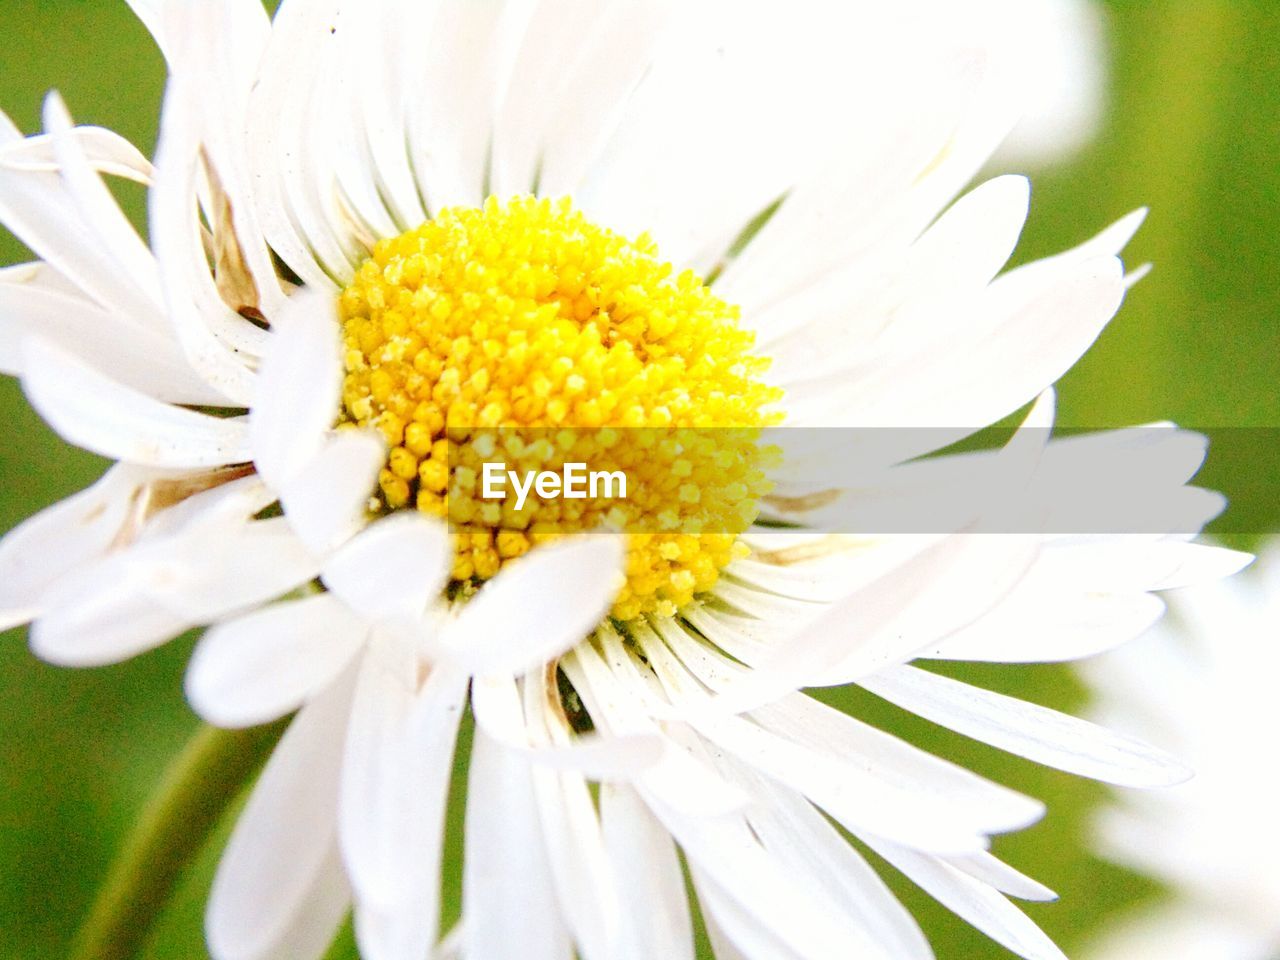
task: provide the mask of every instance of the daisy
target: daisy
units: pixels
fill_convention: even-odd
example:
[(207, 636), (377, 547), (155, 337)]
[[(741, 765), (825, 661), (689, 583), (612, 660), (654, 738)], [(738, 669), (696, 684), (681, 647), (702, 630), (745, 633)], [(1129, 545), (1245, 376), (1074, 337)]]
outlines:
[[(976, 301), (962, 279), (989, 277), (1009, 253), (1025, 215), (1026, 182), (997, 180), (941, 221), (911, 261), (903, 254), (1024, 111), (1012, 94), (1032, 63), (1015, 39), (1041, 35), (1051, 8), (988, 4), (961, 23), (943, 7), (877, 13), (872, 31), (856, 8), (830, 26), (840, 57), (799, 56), (786, 85), (754, 68), (752, 50), (822, 49), (810, 34), (779, 45), (770, 17), (700, 5), (692, 29), (668, 30), (674, 7), (660, 2), (628, 6), (584, 41), (576, 78), (539, 77), (577, 97), (591, 85), (589, 56), (629, 30), (626, 67), (557, 124), (545, 118), (551, 98), (521, 85), (516, 70), (538, 77), (556, 47), (531, 54), (559, 12), (444, 5), (386, 15), (421, 18), (423, 31), (476, 46), (476, 57), (455, 57), (453, 47), (398, 61), (392, 76), (366, 78), (378, 97), (338, 75), (320, 76), (309, 104), (340, 104), (327, 126), (291, 109), (280, 125), (273, 104), (287, 95), (290, 77), (260, 61), (306, 30), (310, 68), (378, 43), (379, 15), (338, 30), (339, 7), (289, 4), (273, 29), (253, 2), (187, 11), (167, 2), (135, 5), (174, 65), (163, 125), (161, 172), (109, 130), (75, 128), (56, 94), (45, 105), (45, 134), (28, 138), (0, 117), (0, 217), (42, 260), (0, 273), (0, 368), (19, 376), (34, 406), (66, 439), (120, 463), (94, 487), (30, 520), (0, 543), (0, 625), (37, 621), (32, 643), (51, 662), (88, 665), (143, 651), (168, 634), (268, 598), (315, 577), (317, 559), (362, 524), (370, 477), (385, 465), (410, 475), (427, 436), (404, 413), (381, 411), (375, 430), (331, 433), (342, 387), (324, 311), (298, 293), (359, 295), (356, 269), (374, 244), (442, 208), (537, 186), (543, 195), (569, 194), (601, 224), (656, 237), (663, 260), (720, 277), (723, 302), (741, 305), (746, 325), (770, 330), (771, 378), (789, 389), (787, 425), (983, 425), (1028, 399), (1065, 370), (1112, 313), (1121, 293), (1114, 277), (1077, 285), (1061, 263), (1059, 286), (1094, 301), (1078, 319), (1061, 300), (1033, 366), (989, 350), (982, 366), (961, 361), (933, 381), (934, 395), (903, 406), (893, 393), (915, 389), (898, 371), (922, 345), (941, 358), (1015, 323), (1024, 303), (973, 306), (987, 314), (988, 329), (928, 345), (930, 303)], [(218, 513), (198, 509), (230, 495), (225, 489), (199, 499), (187, 513), (213, 519), (219, 529), (169, 522), (146, 534), (153, 559), (146, 599), (122, 596), (91, 565), (143, 537), (149, 520), (177, 502), (247, 476)], [(901, 74), (897, 99), (855, 98), (847, 126), (816, 123), (792, 110), (790, 91), (843, 90)], [(151, 248), (133, 232), (101, 181), (106, 174), (151, 185)], [(877, 374), (840, 401), (828, 387), (843, 376), (847, 351), (812, 347), (851, 336), (880, 344), (855, 366)], [(848, 306), (881, 298), (871, 311), (921, 317), (898, 325), (899, 343), (848, 325)], [(241, 578), (233, 548), (211, 556), (201, 544), (249, 536), (270, 578)], [(1073, 256), (1101, 270), (1136, 226), (1136, 217)], [(102, 619), (165, 625), (126, 641), (100, 630), (95, 644), (80, 639)], [(866, 149), (860, 130), (898, 130), (909, 116), (915, 130), (885, 153)], [(966, 410), (943, 398), (984, 380), (995, 367), (1017, 368), (1020, 380), (989, 379)], [(733, 241), (785, 193), (788, 203), (745, 250)], [(693, 89), (720, 104), (713, 118), (668, 109)], [(896, 49), (940, 49), (944, 66), (905, 70)], [(983, 241), (944, 271), (953, 244), (983, 219)], [(202, 598), (202, 611), (163, 602), (176, 579)], [(244, 522), (277, 501), (287, 522), (249, 528)], [(811, 262), (789, 262), (801, 233), (823, 252)], [(438, 87), (453, 105), (408, 100), (408, 92)], [(487, 163), (489, 128), (512, 143)], [(694, 148), (678, 153), (654, 148), (673, 139)], [(492, 124), (478, 122), (506, 89)], [(378, 436), (403, 449), (389, 462)], [(768, 114), (775, 124), (765, 136), (756, 116)], [(739, 171), (740, 183), (724, 184), (726, 166)], [(1041, 292), (1009, 283), (1017, 298)], [(408, 152), (387, 140), (401, 132)]]
[[(235, 831), (209, 907), (209, 941), (218, 960), (321, 955), (350, 906), (368, 958), (423, 957), (436, 945), (441, 822), (457, 724), (468, 705), (479, 726), (469, 777), (464, 920), (449, 942), (469, 956), (687, 957), (693, 939), (681, 856), (720, 955), (928, 957), (928, 944), (846, 833), (1011, 949), (1031, 958), (1059, 953), (1002, 894), (1042, 899), (1048, 891), (987, 854), (988, 837), (1035, 821), (1041, 806), (820, 704), (801, 689), (850, 683), (976, 739), (1080, 774), (1141, 786), (1180, 778), (1178, 763), (1124, 737), (909, 666), (914, 659), (1067, 660), (1124, 642), (1160, 613), (1151, 590), (1230, 573), (1241, 559), (1173, 535), (1066, 537), (1042, 533), (1092, 501), (1170, 506), (1167, 530), (1196, 532), (1222, 501), (1186, 485), (1205, 454), (1202, 439), (1172, 429), (1131, 431), (1046, 446), (1054, 383), (1118, 309), (1129, 281), (1117, 256), (1142, 220), (1135, 214), (1072, 252), (1000, 275), (1027, 214), (1027, 182), (998, 177), (954, 201), (1020, 116), (1018, 71), (978, 32), (864, 5), (815, 5), (782, 24), (768, 5), (538, 2), (284, 3), (274, 20), (245, 3), (136, 3), (171, 66), (155, 169), (105, 132), (74, 128), (54, 97), (42, 136), (0, 143), (0, 214), (43, 259), (3, 279), (19, 319), (5, 324), (8, 363), (41, 413), (68, 439), (120, 462), (95, 488), (20, 527), (0, 548), (5, 617), (32, 623), (35, 651), (61, 663), (95, 664), (133, 655), (195, 624), (221, 623), (204, 638), (187, 683), (193, 703), (215, 723), (250, 724), (298, 710)], [(791, 460), (766, 483), (764, 454), (727, 479), (715, 449), (654, 450), (679, 483), (625, 519), (626, 542), (600, 533), (550, 546), (538, 525), (479, 502), (451, 431), (514, 427), (620, 429), (764, 428), (900, 427), (874, 455), (860, 450), (858, 496), (926, 506), (954, 496), (956, 477), (993, 481), (937, 534), (847, 536), (770, 530), (754, 520), (821, 523), (831, 502)], [(913, 460), (1035, 402), (1024, 428), (1004, 449), (973, 458)], [(99, 177), (126, 172), (151, 185), (150, 248), (121, 219)], [(972, 533), (997, 505), (1026, 520), (1015, 536)]]
[(1158, 737), (1179, 751), (1198, 771), (1195, 780), (1167, 792), (1120, 796), (1098, 821), (1097, 844), (1103, 856), (1159, 881), (1168, 890), (1162, 901), (1120, 921), (1088, 954), (1101, 960), (1156, 956), (1172, 958), (1232, 957), (1241, 960), (1266, 960), (1280, 950), (1280, 890), (1275, 869), (1280, 843), (1273, 812), (1278, 777), (1273, 763), (1247, 746), (1275, 724), (1273, 686), (1276, 669), (1277, 590), (1280, 586), (1280, 551), (1274, 541), (1262, 550), (1257, 567), (1244, 578), (1177, 592), (1170, 619), (1136, 643), (1087, 665), (1086, 675), (1097, 694), (1096, 715), (1106, 722)]

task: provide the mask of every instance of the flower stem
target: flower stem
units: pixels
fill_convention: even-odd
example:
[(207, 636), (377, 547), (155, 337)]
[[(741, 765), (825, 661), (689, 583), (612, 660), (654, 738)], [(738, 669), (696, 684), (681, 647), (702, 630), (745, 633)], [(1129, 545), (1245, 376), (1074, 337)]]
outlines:
[(89, 915), (76, 937), (69, 955), (74, 960), (132, 960), (140, 953), (154, 924), (169, 901), (184, 867), (193, 859), (250, 777), (255, 773), (285, 729), (287, 720), (269, 726), (231, 731), (202, 726), (174, 760), (144, 808), (111, 867)]

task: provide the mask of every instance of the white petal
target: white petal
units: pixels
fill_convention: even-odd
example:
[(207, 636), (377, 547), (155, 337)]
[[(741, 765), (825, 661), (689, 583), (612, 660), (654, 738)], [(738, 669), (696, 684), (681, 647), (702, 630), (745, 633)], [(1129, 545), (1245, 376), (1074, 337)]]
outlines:
[(691, 719), (692, 725), (712, 743), (733, 755), (752, 768), (799, 791), (849, 829), (866, 832), (939, 853), (955, 854), (982, 851), (986, 843), (979, 826), (945, 803), (869, 776), (857, 757), (839, 760), (790, 742), (738, 717), (719, 719)]
[(402, 620), (416, 622), (422, 619), (429, 604), (438, 597), (449, 575), (452, 553), (448, 531), (443, 523), (415, 513), (390, 516), (376, 522), (348, 543), (325, 563), (322, 574), (325, 584), (346, 604), (367, 620)]
[(989, 283), (1003, 268), (1013, 253), (1029, 213), (1031, 184), (1024, 176), (1002, 176), (985, 182), (959, 199), (911, 246), (910, 259), (912, 267), (928, 277), (931, 293), (979, 288)]
[[(350, 703), (353, 670), (300, 712), (273, 753), (237, 823), (215, 875), (206, 916), (206, 930), (211, 952), (217, 960), (278, 960), (277, 950), (296, 930), (299, 916), (326, 903), (331, 907), (330, 938), (335, 933), (346, 908), (346, 898), (335, 896), (333, 871), (339, 770), (342, 754), (340, 747)], [(327, 890), (322, 899), (317, 900), (317, 889)]]
[(157, 151), (157, 178), (151, 192), (149, 218), (151, 237), (160, 266), (167, 317), (172, 331), (182, 347), (189, 363), (203, 378), (241, 406), (249, 406), (254, 396), (254, 377), (249, 361), (261, 353), (267, 334), (234, 311), (221, 297), (204, 245), (205, 226), (201, 220), (199, 202), (203, 162), (199, 137), (199, 114), (187, 108), (192, 95), (184, 88), (193, 81), (176, 75), (166, 92)]
[(1066, 260), (1044, 274), (1022, 275), (1015, 271), (993, 284), (957, 317), (948, 315), (946, 328), (890, 344), (883, 355), (868, 356), (841, 374), (793, 384), (788, 396), (789, 422), (868, 427), (966, 427), (976, 430), (1013, 412), (1058, 380), (1088, 349), (1118, 310), (1125, 293), (1122, 266), (1113, 256), (1084, 261)]
[(115, 261), (126, 277), (155, 303), (161, 298), (156, 260), (129, 221), (89, 160), (78, 137), (73, 133), (74, 125), (63, 101), (56, 92), (51, 92), (45, 100), (44, 119), (62, 175), (63, 181), (81, 214), (83, 223), (95, 234), (96, 239)]
[(928, 943), (911, 913), (901, 904), (866, 860), (807, 800), (790, 790), (756, 778), (752, 786), (758, 789), (763, 802), (754, 805), (747, 817), (766, 849), (779, 859), (782, 873), (808, 885), (816, 899), (827, 899), (831, 907), (852, 919), (895, 960), (934, 960)]
[(24, 373), (23, 344), (32, 335), (52, 343), (96, 369), (107, 371), (118, 383), (160, 400), (179, 404), (224, 406), (228, 399), (200, 378), (187, 364), (173, 340), (163, 331), (131, 322), (76, 294), (71, 294), (37, 278), (24, 282), (0, 282), (0, 370), (20, 377)]
[(280, 501), (288, 521), (300, 538), (317, 554), (326, 554), (345, 543), (368, 523), (370, 501), (377, 488), (377, 476), (386, 459), (386, 445), (380, 434), (372, 430), (345, 429), (326, 438), (320, 450), (280, 491)]
[(899, 666), (858, 682), (866, 689), (918, 715), (970, 737), (1044, 765), (1110, 783), (1136, 787), (1170, 786), (1187, 780), (1190, 772), (1173, 757), (1144, 744), (1065, 714), (910, 667)]
[(560, 196), (575, 193), (584, 171), (590, 167), (618, 121), (629, 96), (650, 67), (676, 4), (648, 1), (581, 6), (568, 1), (539, 3), (528, 27), (494, 126), (493, 192), (498, 195), (531, 191), (536, 180), (542, 196)]
[(726, 781), (715, 771), (695, 758), (676, 737), (679, 731), (662, 732), (648, 712), (642, 682), (634, 670), (616, 632), (603, 628), (596, 635), (604, 637), (606, 662), (587, 644), (576, 649), (563, 661), (562, 665), (596, 724), (618, 737), (658, 738), (663, 750), (656, 762), (633, 774), (633, 781), (681, 814), (697, 817), (714, 817), (739, 810), (751, 800), (744, 792)]
[(555, 768), (571, 769), (597, 780), (622, 778), (637, 775), (656, 764), (662, 755), (663, 745), (661, 737), (640, 735), (616, 737), (591, 734), (577, 736), (567, 745), (545, 745), (531, 734), (527, 726), (515, 680), (510, 677), (473, 678), (471, 693), (471, 705), (478, 726), (505, 750), (531, 762)]
[[(38, 256), (104, 308), (158, 326), (164, 322), (158, 303), (131, 281), (96, 235), (60, 174), (15, 169), (0, 164), (0, 221)], [(0, 132), (9, 125), (8, 118), (0, 114)]]
[(742, 818), (717, 818), (706, 820), (684, 817), (646, 797), (654, 814), (680, 845), (689, 864), (705, 908), (709, 909), (726, 933), (747, 956), (802, 957), (812, 960), (834, 960), (854, 956), (889, 960), (889, 955), (877, 946), (850, 918), (825, 908), (791, 882), (779, 861), (767, 853)]
[(253, 607), (287, 593), (315, 578), (319, 571), (319, 562), (292, 533), (280, 518), (272, 520), (255, 521), (231, 527), (216, 536), (207, 530), (193, 530), (181, 555), (173, 561), (172, 572), (154, 587), (156, 601), (168, 604), (177, 612), (184, 611), (201, 622), (213, 622), (229, 613)]
[(1140, 208), (1123, 217), (1091, 239), (1070, 250), (1019, 267), (1000, 278), (1003, 285), (1025, 289), (1044, 281), (1045, 277), (1070, 264), (1081, 264), (1098, 258), (1118, 257), (1142, 226), (1148, 214), (1147, 208)]
[[(581, 195), (590, 214), (630, 234), (650, 230), (667, 258), (708, 270), (754, 217), (782, 197), (814, 215), (769, 240), (769, 252), (739, 274), (774, 288), (788, 285), (805, 263), (816, 266), (815, 249), (845, 260), (838, 242), (858, 234), (878, 207), (919, 209), (913, 225), (917, 233), (976, 171), (987, 150), (997, 141), (977, 120), (956, 133), (967, 98), (957, 93), (955, 45), (943, 51), (918, 43), (919, 17), (900, 35), (885, 35), (878, 10), (876, 30), (867, 30), (861, 7), (806, 2), (782, 19), (771, 4), (741, 1), (680, 7), (681, 25), (669, 56), (664, 51), (628, 105), (617, 132)], [(752, 311), (760, 302), (735, 290), (729, 299)], [(883, 50), (917, 49), (916, 56), (886, 58)], [(815, 116), (841, 116), (840, 124), (814, 123)], [(851, 97), (847, 91), (877, 89), (877, 96)], [(879, 241), (885, 234), (877, 219), (868, 230)], [(905, 192), (916, 198), (915, 204), (893, 203)], [(767, 227), (746, 250), (766, 239)], [(714, 111), (697, 107), (714, 102)], [(983, 137), (969, 130), (981, 126)]]
[(426, 4), (410, 4), (411, 11), (428, 14), (421, 35), (429, 38), (424, 45), (414, 44), (408, 55), (409, 84), (421, 90), (448, 91), (444, 97), (421, 97), (411, 106), (408, 127), (411, 160), (422, 190), (432, 210), (455, 205), (477, 205), (484, 200), (484, 184), (490, 168), (489, 150), (492, 142), (495, 104), (507, 82), (516, 50), (512, 38), (528, 5), (501, 0), (477, 4), (471, 0), (439, 0), (429, 12)]
[(1175, 543), (1166, 544), (1174, 562), (1173, 568), (1157, 581), (1148, 585), (1149, 590), (1168, 590), (1217, 581), (1231, 577), (1250, 565), (1254, 559), (1253, 554), (1202, 544)]
[[(613, 960), (619, 931), (621, 905), (620, 894), (606, 854), (596, 809), (585, 779), (577, 773), (532, 766), (533, 795), (543, 829), (554, 888), (562, 914), (584, 960)], [(525, 708), (532, 727), (550, 743), (563, 743), (570, 738), (562, 720), (551, 713), (545, 674), (540, 672), (525, 679)]]
[(819, 957), (834, 957), (844, 955), (831, 952), (835, 947), (834, 943), (827, 945), (826, 952), (820, 947), (806, 950), (795, 942), (795, 938), (784, 939), (761, 918), (740, 904), (700, 871), (691, 869), (696, 889), (715, 949), (716, 960), (745, 960), (757, 957), (769, 957), (778, 960), (807, 960)]
[(361, 211), (371, 207), (382, 221), (393, 223), (395, 233), (429, 220), (414, 172), (415, 159), (407, 143), (411, 101), (419, 99), (424, 91), (438, 91), (437, 87), (418, 86), (412, 73), (421, 66), (424, 42), (434, 41), (431, 19), (436, 5), (392, 0), (379, 15), (365, 16), (344, 25), (350, 45), (348, 57), (367, 64), (367, 69), (355, 72), (350, 79), (355, 121), (350, 156), (356, 162), (343, 165), (340, 175), (347, 193), (362, 193)]
[[(955, 306), (981, 294), (1012, 253), (1028, 213), (1029, 185), (1023, 177), (1002, 177), (985, 183), (959, 200), (905, 252), (890, 246), (874, 249), (797, 294), (786, 297), (749, 321), (762, 334), (761, 343), (775, 363), (770, 368), (770, 381), (784, 384), (846, 369), (860, 354), (882, 349), (881, 341), (907, 337), (912, 329), (931, 328), (956, 312)], [(845, 349), (830, 350), (831, 343), (845, 344)]]
[(1065, 956), (1034, 923), (991, 887), (938, 859), (878, 841), (867, 840), (868, 845), (934, 898), (988, 936), (1027, 960), (1067, 960)]
[(1042, 884), (1022, 874), (989, 853), (982, 853), (963, 857), (945, 858), (950, 865), (1000, 891), (1005, 894), (1019, 899), (1037, 902), (1050, 902), (1058, 899), (1057, 894)]
[(250, 420), (250, 436), (255, 464), (266, 479), (278, 489), (296, 476), (320, 449), (324, 436), (338, 417), (342, 372), (340, 349), (333, 297), (326, 292), (306, 291), (295, 296), (290, 307), (274, 329), (259, 373)]
[(248, 461), (248, 430), (243, 420), (218, 418), (167, 405), (117, 383), (57, 347), (33, 338), (23, 344), (23, 388), (30, 402), (58, 433), (70, 442), (106, 457), (143, 465), (170, 468), (196, 468), (217, 466)]
[(322, 594), (304, 599), (277, 604), (210, 629), (196, 647), (186, 675), (185, 691), (193, 708), (207, 721), (223, 727), (245, 727), (268, 722), (298, 708), (314, 694), (328, 686), (354, 656), (366, 631), (332, 595)]
[(271, 35), (250, 100), (248, 148), (255, 197), (270, 246), (310, 288), (333, 291), (336, 277), (350, 274), (356, 247), (347, 236), (340, 236), (334, 156), (339, 149), (349, 149), (337, 136), (351, 134), (342, 124), (349, 118), (334, 90), (333, 64), (340, 62), (352, 12), (335, 0), (283, 3), (273, 21)]
[(240, 518), (204, 517), (176, 534), (150, 538), (66, 575), (46, 597), (48, 612), (32, 627), (31, 642), (36, 654), (54, 663), (85, 666), (116, 662), (151, 648), (192, 627), (251, 608), (290, 591), (315, 576), (319, 565), (297, 542), (280, 521), (245, 522)]
[[(742, 952), (729, 937), (715, 915), (703, 905), (701, 912), (712, 954), (716, 960), (749, 960), (748, 955)], [(713, 888), (712, 895), (716, 893)]]
[[(343, 4), (338, 5), (332, 18), (321, 20), (315, 27), (333, 31), (319, 37), (331, 61), (378, 62), (378, 66), (350, 74), (321, 68), (310, 102), (304, 106), (314, 114), (302, 127), (303, 147), (310, 152), (301, 159), (308, 182), (284, 184), (287, 194), (314, 186), (319, 212), (327, 213), (337, 241), (356, 257), (349, 259), (353, 267), (379, 237), (390, 237), (416, 223), (396, 219), (388, 203), (384, 172), (394, 172), (410, 164), (404, 140), (405, 115), (396, 116), (400, 82), (393, 78), (396, 60), (406, 41), (397, 31), (414, 28), (410, 5), (392, 0), (367, 17), (350, 18)], [(371, 134), (394, 151), (391, 157), (377, 158), (369, 138)], [(381, 100), (377, 105), (364, 103), (365, 98)], [(297, 208), (305, 215), (307, 206)], [(315, 240), (309, 228), (308, 239)]]
[(436, 941), (444, 822), (456, 735), (466, 693), (466, 678), (436, 669), (413, 699), (409, 699), (416, 679), (416, 661), (397, 643), (374, 642), (364, 665), (346, 746), (340, 829), (344, 855), (357, 893), (356, 932), (362, 955), (372, 960), (422, 957)]
[(842, 684), (897, 662), (913, 658), (921, 649), (963, 627), (994, 606), (1022, 576), (1038, 550), (1036, 538), (1009, 535), (961, 534), (944, 538), (868, 586), (831, 605), (801, 628), (796, 637), (753, 664), (757, 669), (722, 694), (725, 709), (737, 710), (765, 703), (805, 686)]
[(97, 560), (119, 537), (134, 509), (135, 499), (146, 482), (146, 475), (128, 466), (115, 466), (89, 488), (40, 512), (6, 534), (0, 542), (0, 619), (13, 625), (40, 614), (42, 594), (61, 577), (83, 564)]
[(531, 960), (567, 960), (574, 954), (556, 902), (543, 833), (533, 799), (533, 785), (527, 760), (509, 752), (478, 730), (474, 738), (469, 770), (463, 886), (465, 956), (472, 960), (504, 960), (517, 956)]
[(693, 960), (694, 952), (692, 922), (681, 869), (674, 842), (631, 787), (605, 783), (601, 785), (600, 812), (605, 846), (631, 908), (623, 911), (620, 956), (638, 960), (661, 957), (665, 960)]
[[(150, 184), (154, 175), (154, 167), (138, 149), (114, 131), (95, 126), (79, 126), (68, 132), (78, 143), (93, 169), (97, 172), (130, 180), (145, 186)], [(0, 151), (0, 165), (16, 171), (55, 173), (61, 168), (53, 149), (53, 137), (47, 134), (33, 136), (7, 144)]]
[(1141, 634), (1159, 619), (1165, 610), (1162, 600), (1146, 594), (1122, 596), (1066, 593), (1060, 586), (1054, 592), (1040, 584), (1019, 588), (986, 616), (953, 635), (925, 655), (933, 659), (1013, 663), (1060, 662), (1085, 658), (1109, 650)]
[(411, 652), (388, 638), (373, 639), (362, 662), (347, 740), (340, 815), (342, 848), (359, 899), (370, 907), (385, 910), (398, 906), (408, 910), (407, 899), (413, 891), (404, 888), (403, 866), (399, 855), (406, 845), (400, 833), (412, 826), (397, 819), (406, 812), (406, 768), (410, 762), (407, 723), (415, 691), (417, 667)]
[[(137, 602), (120, 603), (117, 597), (89, 594), (78, 590), (64, 594), (56, 589), (49, 594), (49, 612), (31, 625), (29, 637), (33, 654), (56, 666), (79, 667), (100, 666), (120, 662), (159, 646), (196, 625), (187, 618), (179, 616), (156, 604)], [(111, 566), (104, 564), (102, 572), (113, 573)]]
[(272, 26), (264, 8), (251, 0), (233, 0), (216, 4), (166, 3), (163, 32), (174, 41), (165, 49), (170, 68), (170, 89), (175, 101), (172, 109), (197, 122), (201, 153), (213, 194), (204, 200), (208, 207), (225, 202), (231, 210), (212, 210), (207, 217), (217, 231), (230, 230), (257, 294), (256, 308), (273, 320), (286, 299), (260, 224), (259, 212), (254, 202), (248, 156), (247, 102)]
[(1163, 424), (1081, 435), (1049, 444), (1033, 493), (1047, 506), (1044, 529), (1080, 533), (1103, 531), (1161, 534), (1196, 532), (1226, 506), (1221, 496), (1186, 485), (1203, 464), (1209, 442), (1204, 436)]
[[(664, 259), (709, 269), (738, 232), (758, 213), (790, 188), (805, 156), (799, 148), (799, 120), (794, 111), (788, 114), (782, 104), (814, 93), (791, 71), (759, 71), (759, 63), (774, 51), (762, 45), (760, 10), (735, 9), (730, 12), (708, 4), (679, 9), (690, 20), (667, 51), (660, 55), (622, 113), (603, 153), (574, 197), (590, 217), (629, 236), (647, 232), (655, 238)], [(620, 48), (615, 57), (627, 68), (646, 48)], [(780, 31), (794, 47), (802, 30)], [(805, 145), (819, 151), (824, 144), (808, 136)], [(698, 109), (698, 103), (717, 103), (716, 110)], [(733, 157), (752, 156), (752, 163), (736, 163)]]
[[(324, 863), (318, 868), (313, 882), (288, 926), (277, 936), (274, 946), (261, 960), (319, 960), (327, 954), (338, 935), (341, 925), (351, 911), (352, 896), (336, 842), (329, 840)], [(214, 960), (241, 960), (237, 957), (218, 955)]]
[(859, 765), (881, 780), (901, 786), (916, 796), (935, 798), (958, 816), (969, 816), (984, 834), (1024, 828), (1039, 820), (1044, 812), (1044, 804), (984, 779), (959, 766), (951, 764), (803, 694), (797, 694), (753, 712), (752, 716), (766, 729), (789, 740), (834, 757), (856, 757)]
[[(693, 686), (693, 679), (656, 645), (644, 644), (650, 664), (673, 695), (688, 723), (715, 745), (740, 759), (746, 766), (801, 793), (847, 827), (897, 838), (908, 844), (947, 853), (977, 852), (986, 846), (986, 833), (1022, 827), (1043, 813), (1040, 804), (983, 782), (894, 742), (892, 737), (856, 723), (837, 724), (838, 715), (819, 713), (818, 705), (793, 696), (784, 708), (760, 711), (761, 724), (739, 717), (724, 717), (705, 709), (710, 699)], [(862, 748), (844, 749), (860, 740)], [(974, 802), (979, 796), (988, 799), (985, 805)], [(817, 723), (818, 729), (810, 734), (808, 725)]]
[[(849, 112), (840, 142), (806, 172), (770, 221), (721, 279), (727, 295), (750, 313), (778, 301), (833, 270), (873, 255), (876, 248), (902, 249), (913, 241), (975, 174), (1017, 118), (1013, 92), (1000, 86), (984, 53), (949, 50), (930, 58), (917, 23), (914, 37), (901, 43), (918, 47), (922, 55), (883, 65), (884, 73), (865, 77), (864, 82), (893, 82), (893, 94), (844, 99), (840, 108)], [(883, 49), (888, 49), (892, 36), (887, 23), (875, 32)]]
[(1051, 542), (1038, 559), (1032, 574), (1057, 582), (1063, 591), (1119, 594), (1167, 590), (1221, 580), (1231, 576), (1249, 563), (1249, 555), (1208, 545), (1186, 542), (1187, 538), (1126, 534), (1088, 537), (1064, 537)]
[(572, 75), (575, 60), (607, 17), (607, 9), (600, 5), (575, 7), (570, 3), (542, 0), (529, 6), (528, 19), (521, 23), (519, 46), (493, 125), (492, 192), (499, 196), (534, 192), (543, 146), (541, 138), (557, 111), (554, 106), (562, 96)]
[(605, 616), (621, 583), (623, 548), (620, 538), (602, 534), (590, 535), (537, 548), (485, 586), (442, 631), (436, 654), (470, 673), (485, 675), (517, 675), (554, 659), (581, 641)]

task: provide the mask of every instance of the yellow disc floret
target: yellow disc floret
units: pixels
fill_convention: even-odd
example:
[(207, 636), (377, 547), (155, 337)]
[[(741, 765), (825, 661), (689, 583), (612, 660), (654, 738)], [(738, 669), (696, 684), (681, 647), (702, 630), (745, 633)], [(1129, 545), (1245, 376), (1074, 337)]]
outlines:
[[(391, 450), (380, 478), (380, 507), (413, 508), (450, 519), (456, 533), (453, 579), (461, 589), (488, 578), (539, 541), (574, 531), (610, 527), (628, 533), (627, 579), (612, 613), (618, 619), (673, 612), (715, 584), (723, 567), (743, 552), (735, 537), (753, 522), (766, 487), (757, 432), (777, 419), (769, 410), (778, 393), (760, 382), (768, 362), (752, 354), (753, 336), (740, 327), (738, 310), (718, 299), (691, 271), (676, 275), (647, 236), (633, 242), (589, 222), (570, 202), (521, 197), (476, 208), (449, 208), (418, 229), (380, 243), (339, 298), (345, 350), (344, 420), (380, 430)], [(625, 473), (629, 485), (625, 499), (561, 499), (532, 494), (518, 510), (514, 495), (498, 501), (481, 496), (483, 464), (495, 462), (510, 470), (557, 469), (574, 462)]]

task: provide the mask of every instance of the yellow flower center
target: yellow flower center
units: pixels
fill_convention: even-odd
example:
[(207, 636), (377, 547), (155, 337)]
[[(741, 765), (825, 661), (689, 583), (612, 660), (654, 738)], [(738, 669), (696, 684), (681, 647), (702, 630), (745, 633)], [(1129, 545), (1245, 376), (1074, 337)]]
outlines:
[[(380, 430), (392, 448), (379, 480), (383, 508), (413, 508), (451, 520), (455, 530), (454, 587), (465, 592), (543, 539), (604, 526), (628, 533), (626, 580), (612, 614), (623, 621), (647, 614), (669, 615), (715, 584), (724, 566), (744, 552), (736, 537), (756, 519), (758, 498), (767, 492), (757, 430), (778, 421), (770, 409), (780, 394), (760, 382), (768, 361), (752, 355), (753, 336), (739, 327), (739, 310), (718, 299), (691, 271), (676, 275), (647, 236), (633, 242), (588, 221), (570, 202), (521, 197), (476, 208), (450, 208), (415, 230), (380, 243), (339, 297), (345, 349), (344, 420)], [(483, 464), (494, 460), (508, 467), (559, 466), (573, 462), (626, 473), (626, 498), (560, 499), (532, 494), (519, 510), (514, 493), (501, 500), (483, 497)]]

